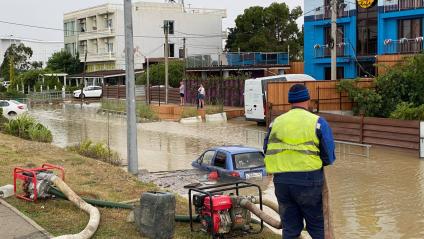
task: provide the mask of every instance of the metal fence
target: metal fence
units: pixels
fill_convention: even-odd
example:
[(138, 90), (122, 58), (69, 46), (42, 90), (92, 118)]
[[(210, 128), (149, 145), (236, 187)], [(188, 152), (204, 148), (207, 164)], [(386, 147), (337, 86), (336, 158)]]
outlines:
[(424, 8), (424, 0), (384, 0), (384, 12), (389, 12), (405, 10), (416, 9), (420, 8)]
[(403, 38), (405, 39), (393, 40), (389, 39), (385, 40), (384, 45), (385, 54), (398, 54), (417, 53), (421, 53), (423, 50), (423, 37), (416, 37), (418, 38), (409, 39)]
[[(314, 54), (315, 58), (331, 57), (331, 49), (328, 44), (326, 45), (322, 45), (316, 44), (314, 47)], [(339, 43), (341, 44), (337, 44), (337, 56), (339, 57), (350, 56), (351, 48), (349, 44), (347, 43)]]
[[(327, 5), (327, 6), (320, 7), (316, 9), (315, 10), (315, 15), (314, 13), (315, 19), (315, 20), (319, 20), (330, 19), (331, 17), (331, 6)], [(350, 13), (349, 12), (350, 9), (347, 3), (338, 7), (337, 12), (337, 17), (339, 18), (344, 17), (348, 17)]]
[(187, 68), (198, 68), (217, 67), (221, 66), (232, 67), (259, 66), (274, 65), (289, 65), (289, 57), (288, 53), (284, 52), (239, 52), (237, 53), (233, 52), (231, 53), (216, 54), (200, 55), (194, 55), (187, 58), (186, 64)]

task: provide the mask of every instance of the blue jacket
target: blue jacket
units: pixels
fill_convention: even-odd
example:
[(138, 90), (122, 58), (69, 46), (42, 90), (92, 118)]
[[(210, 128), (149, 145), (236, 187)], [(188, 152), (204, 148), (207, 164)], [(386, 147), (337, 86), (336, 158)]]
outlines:
[[(331, 129), (328, 123), (324, 118), (320, 117), (318, 121), (318, 126), (316, 132), (318, 138), (320, 142), (319, 146), (320, 152), (320, 157), (322, 161), (324, 166), (332, 165), (336, 161), (335, 152), (335, 146), (333, 134)], [(323, 184), (324, 178), (323, 169), (315, 171), (309, 172), (296, 172), (282, 173), (274, 174), (274, 182), (304, 186), (318, 186)], [(264, 140), (264, 144), (263, 149), (265, 154), (266, 154), (269, 137), (272, 129), (272, 123)]]

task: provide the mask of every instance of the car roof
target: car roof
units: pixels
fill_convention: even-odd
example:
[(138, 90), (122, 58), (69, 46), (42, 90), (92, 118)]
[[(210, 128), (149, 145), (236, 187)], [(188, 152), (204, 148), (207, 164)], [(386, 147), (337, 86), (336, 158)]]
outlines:
[(262, 152), (260, 151), (262, 150), (251, 147), (241, 146), (223, 146), (219, 147), (215, 147), (211, 149), (214, 150), (219, 150), (228, 152), (231, 154), (249, 153), (252, 152)]

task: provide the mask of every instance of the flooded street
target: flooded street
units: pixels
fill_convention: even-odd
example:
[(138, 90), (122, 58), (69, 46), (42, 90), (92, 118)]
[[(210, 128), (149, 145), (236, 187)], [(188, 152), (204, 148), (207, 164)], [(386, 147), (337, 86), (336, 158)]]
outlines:
[[(351, 156), (338, 153), (336, 164), (328, 170), (328, 179), (331, 192), (331, 208), (333, 216), (334, 227), (337, 238), (424, 238), (424, 161), (420, 161), (417, 154), (410, 154), (387, 149), (372, 147), (370, 158)], [(262, 134), (257, 131), (264, 130), (249, 122), (235, 120), (228, 123), (184, 125), (173, 122), (159, 122), (138, 124), (139, 167), (151, 172), (190, 169), (192, 161), (208, 147), (220, 145), (247, 145), (260, 148), (262, 143)], [(48, 106), (32, 109), (31, 114), (52, 130), (54, 137), (54, 144), (63, 147), (78, 143), (85, 139), (107, 143), (124, 158), (126, 154), (126, 119), (116, 116), (108, 116), (97, 113), (99, 105), (91, 104), (82, 108), (78, 105)], [(260, 182), (267, 198), (274, 198), (272, 182), (269, 177)]]

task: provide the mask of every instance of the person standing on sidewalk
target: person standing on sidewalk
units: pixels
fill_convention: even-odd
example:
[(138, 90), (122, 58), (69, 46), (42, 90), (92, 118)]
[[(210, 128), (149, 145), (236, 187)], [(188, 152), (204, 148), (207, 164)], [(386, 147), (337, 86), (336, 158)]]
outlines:
[(203, 108), (205, 104), (205, 89), (203, 85), (204, 84), (200, 84), (200, 86), (198, 90), (199, 96), (199, 102), (200, 108)]
[(179, 89), (180, 97), (180, 106), (184, 106), (185, 104), (185, 86), (183, 80), (182, 82), (181, 80)]
[(324, 181), (323, 167), (333, 164), (335, 160), (333, 132), (325, 119), (309, 112), (308, 108), (310, 99), (309, 91), (304, 85), (296, 84), (290, 89), (288, 98), (293, 107), (290, 111), (277, 117), (271, 125), (264, 141), (265, 164), (267, 172), (274, 175), (275, 193), (279, 203), (280, 215), (283, 225), (283, 239), (290, 239), (299, 238), (304, 227), (304, 219), (306, 222), (306, 230), (313, 239), (324, 239), (324, 222), (322, 192)]

